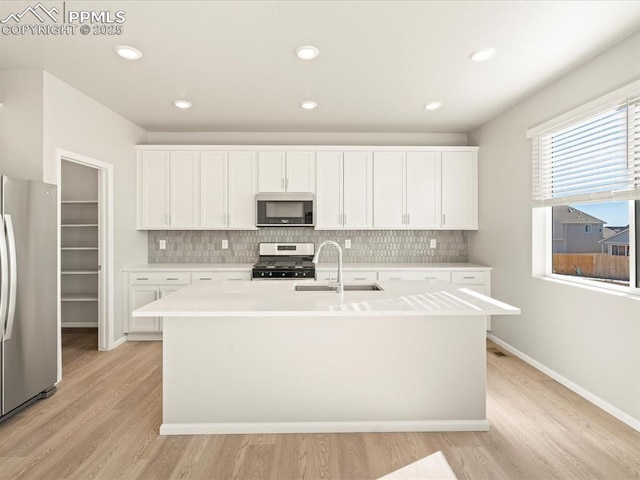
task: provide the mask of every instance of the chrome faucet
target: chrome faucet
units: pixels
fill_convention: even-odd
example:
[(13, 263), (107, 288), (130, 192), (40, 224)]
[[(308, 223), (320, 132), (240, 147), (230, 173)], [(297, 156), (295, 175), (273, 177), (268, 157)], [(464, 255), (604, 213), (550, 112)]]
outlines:
[(312, 260), (314, 264), (318, 263), (319, 254), (323, 247), (328, 244), (334, 245), (338, 250), (338, 261), (337, 282), (337, 286), (336, 293), (342, 293), (344, 289), (343, 286), (343, 269), (342, 250), (339, 244), (335, 241), (327, 240), (320, 244)]

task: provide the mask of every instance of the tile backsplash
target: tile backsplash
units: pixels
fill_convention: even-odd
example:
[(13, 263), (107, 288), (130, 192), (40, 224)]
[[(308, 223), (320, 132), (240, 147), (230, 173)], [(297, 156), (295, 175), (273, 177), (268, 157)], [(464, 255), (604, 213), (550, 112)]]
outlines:
[[(467, 235), (466, 231), (382, 230), (342, 230), (338, 231), (316, 230), (309, 228), (279, 227), (245, 231), (148, 231), (148, 263), (255, 263), (258, 259), (260, 242), (311, 242), (317, 246), (325, 240), (333, 240), (344, 246), (345, 239), (351, 239), (352, 248), (343, 250), (344, 263), (419, 263), (464, 262), (468, 261)], [(320, 263), (337, 261), (337, 253), (335, 249), (323, 249), (320, 259)], [(437, 248), (429, 249), (429, 239), (437, 239)], [(159, 250), (159, 240), (166, 240), (166, 250)], [(228, 249), (222, 249), (222, 240), (228, 240)]]

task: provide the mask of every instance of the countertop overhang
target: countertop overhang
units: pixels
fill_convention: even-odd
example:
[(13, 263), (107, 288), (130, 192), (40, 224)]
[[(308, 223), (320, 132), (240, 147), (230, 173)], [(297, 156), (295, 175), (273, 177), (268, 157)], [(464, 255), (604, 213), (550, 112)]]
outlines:
[(436, 280), (420, 281), (375, 281), (383, 290), (377, 291), (349, 291), (338, 294), (334, 292), (303, 292), (293, 290), (296, 284), (320, 284), (311, 280), (307, 281), (266, 281), (258, 282), (216, 281), (189, 285), (161, 299), (133, 311), (133, 317), (329, 317), (467, 315), (520, 315), (520, 309), (465, 288)]

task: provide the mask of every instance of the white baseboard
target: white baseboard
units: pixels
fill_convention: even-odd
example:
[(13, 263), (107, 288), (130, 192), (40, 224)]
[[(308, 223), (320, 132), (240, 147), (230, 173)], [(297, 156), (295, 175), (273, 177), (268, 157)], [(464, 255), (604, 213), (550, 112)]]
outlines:
[(468, 431), (489, 431), (489, 420), (459, 420), (443, 421), (435, 420), (433, 421), (364, 421), (342, 422), (286, 422), (244, 423), (162, 423), (159, 431), (160, 435), (201, 435), (222, 434), (307, 433), (342, 433), (365, 432), (445, 432)]
[(509, 344), (491, 334), (487, 333), (487, 338), (543, 373), (582, 397), (629, 426), (635, 430), (640, 431), (640, 420), (635, 418), (604, 400), (539, 362), (520, 351)]
[(116, 340), (110, 345), (109, 344), (108, 350), (112, 350), (122, 345), (128, 341), (127, 336), (124, 336)]
[(61, 322), (61, 327), (64, 328), (98, 328), (98, 322)]
[(129, 332), (131, 333), (127, 333), (127, 341), (162, 341), (162, 333), (133, 333)]

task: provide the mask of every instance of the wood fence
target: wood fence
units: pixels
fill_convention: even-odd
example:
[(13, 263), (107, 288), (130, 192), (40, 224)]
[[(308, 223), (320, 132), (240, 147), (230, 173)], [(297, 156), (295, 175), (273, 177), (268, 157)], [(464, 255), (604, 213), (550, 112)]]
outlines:
[(630, 260), (628, 256), (621, 256), (605, 254), (591, 253), (586, 254), (553, 254), (553, 273), (616, 280), (629, 280), (629, 266)]

